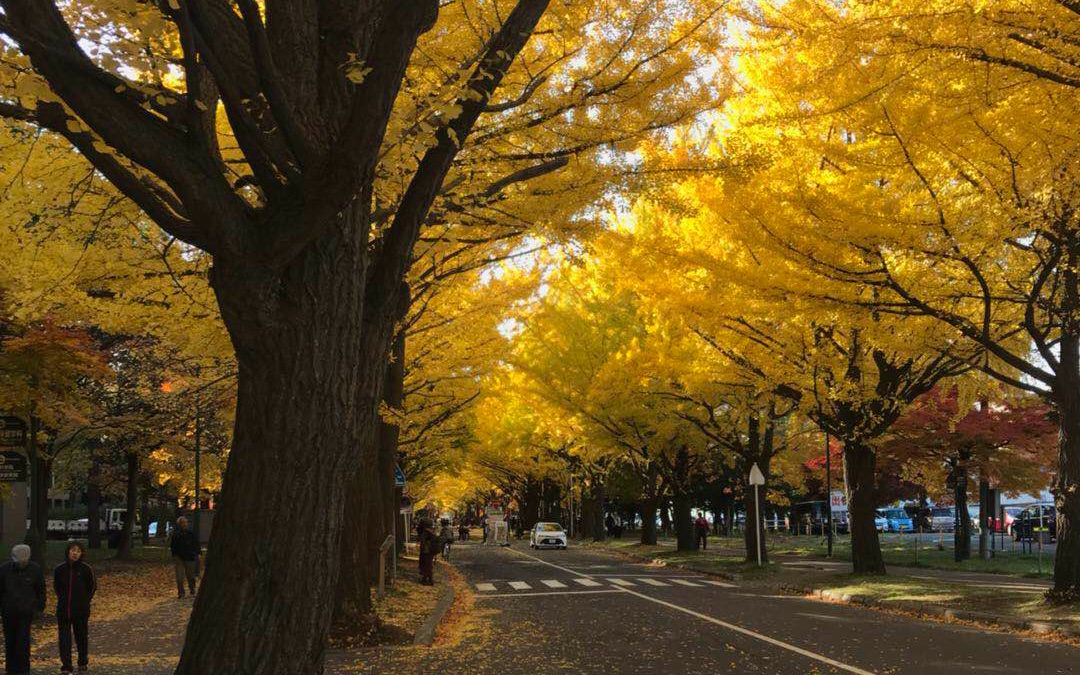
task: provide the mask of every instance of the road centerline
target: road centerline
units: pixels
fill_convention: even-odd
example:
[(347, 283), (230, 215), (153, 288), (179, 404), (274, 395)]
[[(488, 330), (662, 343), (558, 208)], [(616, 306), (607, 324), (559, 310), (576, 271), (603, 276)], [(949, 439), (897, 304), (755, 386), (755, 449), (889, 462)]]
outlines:
[[(625, 587), (618, 587), (612, 591), (634, 596), (653, 603), (661, 605), (758, 640), (856, 675), (877, 675), (876, 673), (853, 666), (783, 641), (731, 623), (727, 622), (670, 602), (665, 601)], [(541, 559), (527, 553), (510, 548), (510, 551), (580, 577), (590, 578), (594, 575), (585, 574)]]
[(875, 673), (844, 663), (823, 655), (801, 648), (797, 646), (737, 625), (707, 615), (685, 607), (650, 596), (628, 588), (621, 588), (622, 592), (669, 608), (717, 625), (727, 629), (801, 655), (824, 664), (858, 675), (877, 675)]

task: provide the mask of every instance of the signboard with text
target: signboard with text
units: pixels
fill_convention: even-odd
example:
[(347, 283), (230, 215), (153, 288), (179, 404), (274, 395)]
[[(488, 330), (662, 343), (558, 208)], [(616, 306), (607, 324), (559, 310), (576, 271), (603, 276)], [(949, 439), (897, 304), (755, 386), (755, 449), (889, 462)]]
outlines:
[(830, 498), (830, 507), (832, 512), (846, 512), (848, 508), (846, 500), (846, 495), (844, 491), (836, 490), (831, 493)]
[(12, 416), (4, 416), (0, 418), (0, 447), (23, 447), (26, 443), (27, 427), (25, 422), (21, 418)]
[(0, 452), (0, 482), (10, 483), (27, 482), (27, 464), (26, 459), (22, 454), (12, 451)]

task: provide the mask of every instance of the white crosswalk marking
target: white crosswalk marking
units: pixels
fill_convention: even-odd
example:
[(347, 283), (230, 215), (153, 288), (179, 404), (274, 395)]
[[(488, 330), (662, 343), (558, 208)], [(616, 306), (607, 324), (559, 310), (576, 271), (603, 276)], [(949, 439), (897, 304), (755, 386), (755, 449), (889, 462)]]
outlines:
[(585, 578), (575, 578), (574, 581), (578, 584), (587, 587), (597, 587), (603, 585), (591, 579)]
[(701, 587), (701, 584), (682, 579), (671, 579), (672, 582), (680, 585), (692, 587)]
[(512, 581), (508, 584), (515, 590), (528, 590), (532, 588), (527, 582), (519, 581)]
[(656, 579), (648, 578), (640, 578), (636, 580), (652, 586), (669, 586), (670, 584), (660, 581)]
[(703, 583), (715, 586), (729, 588), (735, 588), (736, 586), (735, 584), (724, 582), (712, 580), (703, 580)]
[(566, 584), (556, 580), (543, 580), (540, 582), (551, 588), (567, 588)]
[(495, 585), (491, 583), (480, 583), (476, 584), (477, 591), (488, 592), (495, 591), (496, 589)]
[(608, 578), (607, 581), (613, 584), (620, 586), (634, 586), (633, 583), (624, 579), (616, 578)]

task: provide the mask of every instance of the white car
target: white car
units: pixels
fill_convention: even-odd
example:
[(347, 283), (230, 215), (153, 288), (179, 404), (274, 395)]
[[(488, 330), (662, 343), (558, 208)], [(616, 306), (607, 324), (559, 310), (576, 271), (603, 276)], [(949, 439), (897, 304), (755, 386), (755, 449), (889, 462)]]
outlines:
[(552, 522), (540, 522), (535, 525), (530, 534), (530, 546), (535, 549), (544, 548), (550, 548), (567, 549), (567, 536), (565, 531), (560, 524)]

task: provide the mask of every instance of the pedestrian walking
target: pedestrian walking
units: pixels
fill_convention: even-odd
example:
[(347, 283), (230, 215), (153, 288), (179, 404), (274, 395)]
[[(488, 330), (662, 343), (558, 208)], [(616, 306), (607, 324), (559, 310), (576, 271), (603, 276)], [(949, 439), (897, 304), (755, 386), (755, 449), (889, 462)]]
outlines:
[(202, 551), (196, 533), (188, 528), (188, 519), (182, 516), (177, 521), (177, 526), (172, 533), (170, 543), (170, 550), (174, 562), (178, 595), (182, 600), (185, 596), (185, 582), (192, 597), (196, 594), (196, 585), (199, 575), (199, 567)]
[(440, 524), (441, 525), (438, 537), (440, 546), (439, 548), (445, 561), (449, 559), (450, 551), (454, 537), (449, 519), (441, 519)]
[(459, 529), (459, 541), (464, 541), (468, 540), (469, 536), (469, 526), (463, 519), (459, 524), (458, 531)]
[(703, 550), (707, 550), (707, 541), (709, 530), (709, 524), (702, 512), (699, 512), (694, 524), (695, 525), (696, 539), (696, 548)]
[(84, 560), (85, 550), (81, 543), (72, 541), (67, 544), (64, 562), (57, 566), (54, 572), (54, 589), (57, 599), (58, 643), (62, 673), (73, 673), (72, 660), (72, 638), (73, 634), (78, 657), (77, 664), (80, 673), (88, 669), (88, 627), (91, 601), (96, 591), (96, 578), (92, 569)]
[(5, 641), (5, 660), (6, 672), (12, 675), (30, 674), (30, 656), (31, 626), (35, 613), (43, 610), (45, 606), (45, 587), (43, 574), (40, 566), (30, 560), (31, 550), (29, 546), (21, 544), (12, 548), (12, 560), (0, 566), (0, 617), (3, 625)]
[(423, 519), (418, 524), (419, 569), (420, 583), (424, 585), (434, 585), (433, 573), (434, 569), (434, 559), (439, 550), (438, 538), (432, 530), (432, 523), (427, 519)]

